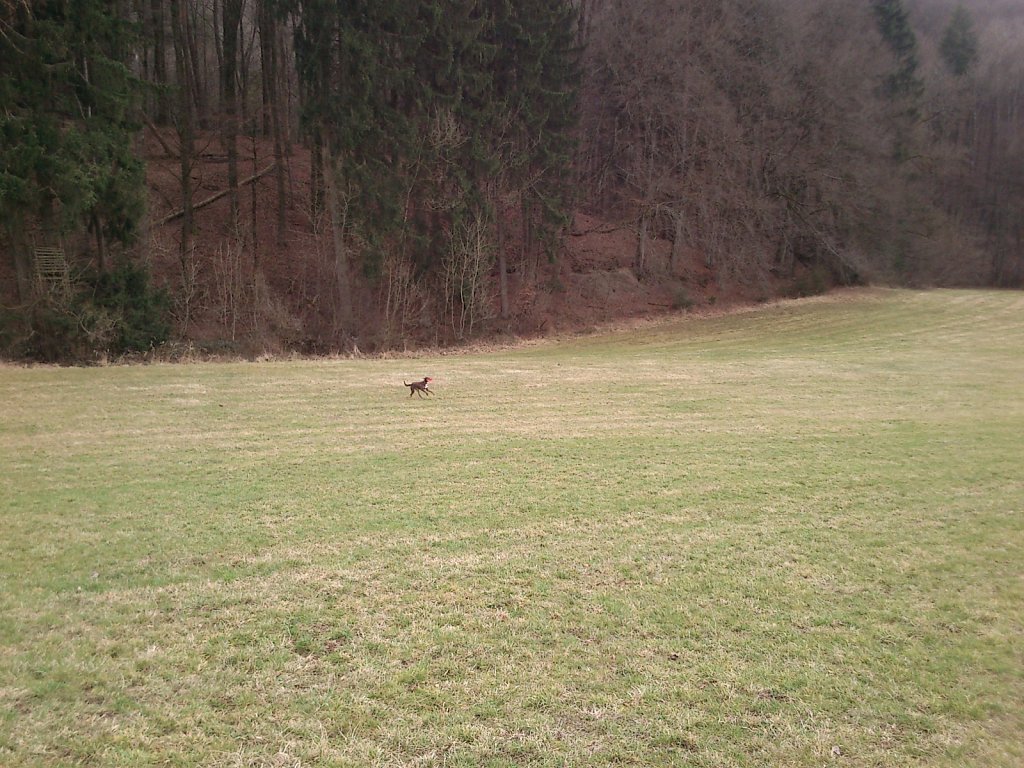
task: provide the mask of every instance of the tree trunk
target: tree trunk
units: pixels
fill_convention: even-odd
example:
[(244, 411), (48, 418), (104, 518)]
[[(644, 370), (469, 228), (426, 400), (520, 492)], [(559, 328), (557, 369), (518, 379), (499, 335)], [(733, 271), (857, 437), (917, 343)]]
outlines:
[(292, 34), (286, 21), (283, 29), (276, 25), (277, 29), (276, 41), (277, 45), (276, 52), (278, 99), (283, 147), (284, 154), (289, 157), (292, 153), (292, 94), (289, 61), (294, 65), (294, 52), (288, 48), (288, 40)]
[(222, 136), (227, 156), (228, 183), (233, 227), (237, 231), (239, 224), (238, 151), (237, 147), (238, 117), (237, 82), (238, 40), (240, 30), (242, 10), (242, 0), (223, 0), (223, 51), (221, 71), (221, 86), (224, 98), (225, 114)]
[(655, 199), (654, 180), (656, 168), (657, 142), (657, 135), (649, 118), (645, 121), (644, 138), (645, 150), (647, 154), (645, 166), (643, 170), (643, 199), (638, 228), (637, 241), (634, 270), (639, 279), (647, 273), (647, 249), (648, 233)]
[(194, 19), (190, 19), (188, 12), (189, 0), (176, 0), (182, 8), (181, 18), (182, 38), (184, 45), (183, 53), (187, 59), (187, 64), (190, 71), (189, 85), (190, 93), (195, 109), (195, 117), (201, 127), (206, 128), (208, 119), (205, 90), (201, 77), (202, 70), (195, 31), (197, 25)]
[(505, 250), (505, 242), (503, 212), (500, 205), (496, 205), (496, 230), (497, 262), (500, 304), (500, 315), (502, 319), (508, 319), (510, 312), (508, 290), (507, 265), (507, 258)]
[[(251, 246), (253, 255), (254, 273), (259, 264), (258, 204), (257, 197), (257, 185), (255, 180), (250, 187), (251, 197)], [(252, 163), (252, 172), (254, 177), (258, 178), (258, 153), (257, 134), (255, 125), (253, 125), (253, 129), (251, 133)]]
[(224, 79), (224, 49), (226, 45), (224, 34), (224, 14), (228, 12), (223, 6), (233, 0), (212, 0), (212, 19), (214, 50), (217, 62), (216, 66), (218, 90), (217, 97), (217, 102), (219, 109), (223, 110), (225, 106)]
[(168, 107), (165, 87), (168, 83), (166, 61), (166, 39), (164, 5), (162, 0), (150, 0), (150, 8), (153, 37), (153, 56), (152, 79), (157, 88), (155, 94), (155, 103), (154, 122), (159, 125), (166, 125), (168, 121)]
[(647, 239), (649, 224), (649, 212), (645, 208), (641, 213), (638, 225), (637, 236), (637, 243), (634, 264), (634, 272), (638, 278), (643, 277), (646, 272), (647, 266)]
[(23, 303), (28, 303), (32, 295), (32, 278), (33, 262), (28, 243), (24, 231), (24, 223), (20, 219), (12, 222), (8, 222), (7, 231), (12, 259), (16, 277), (19, 300)]
[(285, 239), (287, 204), (283, 142), (279, 82), (280, 62), (278, 56), (278, 36), (276, 20), (266, 0), (262, 0), (259, 10), (260, 37), (264, 63), (263, 70), (270, 106), (271, 129), (276, 170), (277, 214), (277, 242), (279, 246), (283, 245)]
[(537, 278), (537, 260), (534, 253), (532, 211), (527, 195), (523, 194), (520, 196), (522, 237), (522, 263), (527, 272), (526, 279), (532, 282)]
[(98, 269), (102, 273), (107, 272), (109, 267), (107, 255), (107, 250), (102, 225), (95, 213), (92, 217), (92, 226), (96, 240)]
[(275, 175), (277, 199), (277, 242), (279, 246), (284, 246), (287, 223), (287, 208), (288, 200), (286, 184), (286, 167), (285, 163), (280, 114), (280, 110), (276, 94), (272, 100), (272, 118), (274, 138), (274, 154), (276, 169)]
[(673, 239), (669, 259), (669, 265), (670, 273), (674, 275), (679, 256), (685, 229), (685, 217), (682, 211), (673, 211), (674, 220), (675, 226)]
[(182, 232), (180, 244), (180, 254), (183, 259), (191, 251), (192, 243), (193, 221), (192, 188), (190, 175), (194, 153), (194, 135), (192, 101), (193, 95), (186, 39), (187, 18), (183, 0), (169, 0), (170, 5), (172, 38), (175, 55), (175, 64), (178, 93), (178, 113), (176, 117), (179, 138), (180, 178), (182, 201)]
[(337, 315), (340, 331), (345, 334), (351, 334), (354, 330), (354, 317), (351, 284), (348, 263), (348, 254), (345, 242), (345, 232), (347, 225), (348, 203), (342, 200), (338, 184), (338, 172), (331, 155), (328, 143), (324, 140), (322, 146), (324, 184), (329, 215), (331, 223), (337, 285)]
[(323, 156), (319, 149), (321, 142), (319, 129), (311, 129), (310, 141), (313, 148), (311, 155), (310, 204), (310, 212), (315, 227), (319, 225), (319, 220), (323, 204), (324, 171), (323, 162)]

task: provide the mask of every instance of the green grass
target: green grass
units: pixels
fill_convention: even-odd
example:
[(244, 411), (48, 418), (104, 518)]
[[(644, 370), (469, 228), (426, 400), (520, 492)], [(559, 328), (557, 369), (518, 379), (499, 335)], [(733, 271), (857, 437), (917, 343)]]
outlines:
[[(183, 766), (1018, 766), (1024, 763), (1024, 299), (1021, 293), (873, 291), (487, 353), (372, 361), (337, 360), (73, 369), (0, 367), (0, 766)], [(400, 381), (435, 376), (436, 398), (410, 400)]]

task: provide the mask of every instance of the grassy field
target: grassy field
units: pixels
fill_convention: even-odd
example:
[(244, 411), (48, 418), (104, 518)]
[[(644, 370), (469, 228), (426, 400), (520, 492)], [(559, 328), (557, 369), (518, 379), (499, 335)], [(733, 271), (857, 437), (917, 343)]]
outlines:
[[(395, 360), (336, 360), (73, 369), (0, 367), (0, 766), (1013, 766), (1024, 761), (1024, 293), (869, 291), (487, 353)], [(410, 399), (400, 381), (433, 375), (437, 396)]]

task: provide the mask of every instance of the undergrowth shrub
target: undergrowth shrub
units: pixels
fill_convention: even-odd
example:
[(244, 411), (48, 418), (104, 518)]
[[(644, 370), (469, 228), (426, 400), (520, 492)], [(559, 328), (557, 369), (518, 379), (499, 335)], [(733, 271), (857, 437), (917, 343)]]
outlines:
[(7, 309), (0, 317), (0, 352), (11, 358), (53, 363), (84, 363), (135, 352), (144, 352), (166, 341), (170, 331), (169, 318), (170, 300), (165, 290), (150, 285), (147, 269), (123, 261), (113, 271), (85, 273), (70, 289), (55, 289), (41, 292), (28, 304), (16, 309)]
[(115, 320), (116, 338), (107, 352), (116, 355), (132, 352), (143, 352), (167, 340), (170, 331), (169, 314), (171, 302), (166, 290), (151, 286), (146, 268), (124, 261), (112, 271), (97, 274), (94, 278), (91, 302), (96, 309), (109, 313)]
[(809, 268), (799, 273), (792, 283), (791, 293), (794, 298), (802, 298), (819, 295), (825, 293), (832, 283), (831, 277), (827, 268), (820, 264), (816, 264)]
[(694, 306), (694, 301), (691, 297), (686, 289), (681, 287), (676, 287), (672, 294), (671, 307), (674, 310), (688, 310)]

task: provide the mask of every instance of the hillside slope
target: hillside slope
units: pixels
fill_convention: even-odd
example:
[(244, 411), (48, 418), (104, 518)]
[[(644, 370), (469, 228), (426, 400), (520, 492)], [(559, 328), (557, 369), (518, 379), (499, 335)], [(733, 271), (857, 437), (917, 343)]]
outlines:
[[(142, 248), (157, 283), (173, 295), (177, 337), (202, 349), (248, 353), (291, 350), (319, 353), (343, 350), (349, 342), (362, 351), (459, 341), (451, 328), (438, 327), (426, 297), (405, 297), (418, 314), (407, 318), (400, 338), (387, 332), (387, 276), (362, 274), (355, 264), (359, 333), (348, 341), (337, 332), (334, 321), (334, 259), (329, 223), (312, 214), (310, 185), (311, 167), (308, 150), (294, 144), (286, 160), (287, 226), (281, 241), (277, 237), (277, 198), (273, 171), (242, 187), (238, 230), (232, 225), (230, 201), (226, 195), (207, 205), (201, 203), (227, 189), (227, 160), (215, 136), (206, 137), (192, 179), (197, 207), (192, 248), (181, 254), (181, 218), (169, 219), (180, 196), (177, 159), (164, 150), (173, 140), (168, 134), (159, 141), (150, 132), (145, 145), (149, 199), (149, 222)], [(671, 242), (655, 239), (649, 241), (646, 271), (639, 279), (633, 267), (637, 236), (632, 222), (616, 224), (578, 211), (553, 258), (531, 264), (521, 258), (521, 230), (513, 225), (507, 244), (510, 317), (499, 317), (497, 271), (492, 267), (488, 279), (490, 311), (484, 322), (473, 329), (472, 337), (545, 334), (578, 330), (621, 318), (646, 316), (710, 305), (720, 306), (763, 299), (793, 291), (793, 279), (747, 286), (722, 286), (697, 250), (683, 247), (670, 265)], [(249, 179), (273, 164), (270, 140), (245, 138), (240, 141), (241, 176)]]

